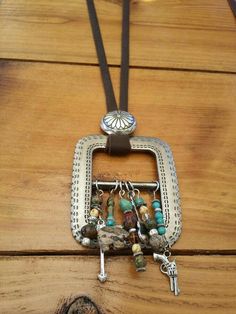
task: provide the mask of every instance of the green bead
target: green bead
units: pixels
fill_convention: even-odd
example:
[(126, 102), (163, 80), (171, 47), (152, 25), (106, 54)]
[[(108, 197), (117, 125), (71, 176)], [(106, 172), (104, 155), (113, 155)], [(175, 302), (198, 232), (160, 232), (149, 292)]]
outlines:
[(135, 205), (138, 207), (140, 207), (144, 205), (146, 205), (146, 204), (143, 198), (141, 197), (136, 197), (134, 201), (135, 201)]
[(157, 231), (158, 229), (158, 234), (160, 235), (164, 235), (166, 232), (166, 228), (163, 226), (159, 227), (158, 227)]
[(124, 213), (128, 211), (132, 211), (132, 206), (131, 202), (123, 198), (124, 199), (120, 199), (119, 204), (122, 211), (123, 213), (124, 211)]
[(143, 271), (146, 265), (146, 262), (144, 256), (141, 254), (137, 256), (135, 256), (135, 262), (136, 270), (139, 271)]
[(160, 201), (157, 199), (156, 199), (152, 201), (152, 205), (153, 209), (160, 208), (161, 206)]
[(162, 212), (158, 211), (155, 213), (155, 219), (158, 220), (158, 219), (163, 218), (163, 216)]
[(146, 228), (149, 230), (154, 229), (157, 227), (156, 222), (152, 219), (147, 219), (144, 223)]
[(113, 197), (109, 197), (107, 201), (107, 205), (113, 207), (114, 207), (114, 198)]
[(99, 195), (96, 195), (92, 196), (91, 200), (91, 204), (94, 205), (101, 205), (102, 203), (101, 197), (97, 196)]

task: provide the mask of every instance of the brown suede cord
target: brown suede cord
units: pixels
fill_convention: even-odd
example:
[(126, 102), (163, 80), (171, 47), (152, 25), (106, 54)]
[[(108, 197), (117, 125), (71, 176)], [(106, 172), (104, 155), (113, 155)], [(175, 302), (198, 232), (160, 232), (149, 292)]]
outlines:
[(107, 140), (106, 149), (107, 153), (111, 155), (125, 155), (129, 153), (130, 153), (131, 149), (130, 139), (129, 135), (116, 135), (112, 134), (110, 135), (109, 135)]
[[(116, 110), (128, 111), (128, 88), (129, 66), (129, 27), (130, 5), (130, 0), (123, 0), (122, 19), (122, 34), (121, 61), (120, 84), (120, 99), (119, 110), (118, 108), (114, 93), (113, 86), (112, 84), (106, 56), (102, 38), (96, 11), (93, 0), (87, 0), (87, 4), (90, 21), (91, 26), (94, 40), (101, 73), (102, 80), (105, 93), (107, 110), (108, 112)], [(128, 135), (109, 135), (106, 148), (108, 153), (114, 155), (122, 155), (126, 154), (130, 152), (131, 148)]]
[(236, 0), (228, 0), (228, 2), (235, 17), (236, 17)]

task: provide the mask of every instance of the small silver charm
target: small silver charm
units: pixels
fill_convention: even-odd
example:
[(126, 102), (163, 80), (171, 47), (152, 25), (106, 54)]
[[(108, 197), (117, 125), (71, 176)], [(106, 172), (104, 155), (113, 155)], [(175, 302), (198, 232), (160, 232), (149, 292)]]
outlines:
[(171, 262), (169, 261), (167, 256), (165, 254), (161, 254), (153, 253), (154, 262), (155, 261), (160, 261), (161, 263), (160, 269), (162, 273), (166, 274), (169, 277), (170, 281), (170, 290), (175, 293), (173, 294), (177, 297), (180, 292), (180, 290), (178, 286), (177, 276), (178, 276), (177, 268), (175, 260)]
[(107, 275), (105, 271), (105, 267), (104, 254), (103, 250), (100, 247), (100, 273), (98, 274), (98, 278), (100, 282), (105, 282), (107, 279)]
[(136, 126), (136, 121), (133, 115), (125, 111), (121, 111), (117, 110), (118, 111), (112, 111), (107, 113), (101, 120), (100, 126), (103, 131), (108, 134), (117, 134), (126, 135), (130, 134), (135, 130)]

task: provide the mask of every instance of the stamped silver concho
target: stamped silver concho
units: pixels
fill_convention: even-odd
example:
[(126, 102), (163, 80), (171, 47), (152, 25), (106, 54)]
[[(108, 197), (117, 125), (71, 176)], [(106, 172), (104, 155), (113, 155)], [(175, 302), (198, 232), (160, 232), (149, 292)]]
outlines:
[(124, 111), (111, 111), (113, 112), (108, 112), (101, 120), (100, 126), (103, 131), (108, 134), (121, 134), (126, 135), (130, 134), (135, 130), (136, 126), (136, 121), (133, 115), (128, 112)]
[[(155, 156), (159, 179), (161, 198), (161, 204), (166, 228), (165, 241), (171, 246), (177, 241), (181, 233), (182, 223), (178, 184), (174, 162), (172, 154), (169, 145), (157, 138), (147, 137), (138, 137), (130, 137), (131, 148), (132, 152), (146, 152), (151, 153)], [(107, 140), (107, 136), (103, 135), (90, 135), (79, 140), (76, 146), (74, 157), (72, 183), (71, 219), (71, 227), (74, 238), (80, 243), (86, 246), (93, 247), (99, 247), (97, 242), (86, 241), (81, 234), (81, 228), (88, 223), (88, 221), (90, 210), (90, 203), (92, 191), (92, 165), (93, 153), (99, 150), (101, 151), (105, 151)]]

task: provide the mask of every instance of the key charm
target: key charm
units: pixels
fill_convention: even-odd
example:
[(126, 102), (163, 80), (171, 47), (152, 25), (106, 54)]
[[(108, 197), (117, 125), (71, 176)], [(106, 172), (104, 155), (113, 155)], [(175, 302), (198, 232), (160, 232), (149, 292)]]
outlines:
[(98, 278), (100, 282), (105, 282), (107, 279), (107, 274), (105, 273), (105, 269), (104, 254), (103, 250), (100, 247), (100, 273), (98, 274)]
[(178, 276), (177, 267), (175, 260), (171, 262), (168, 260), (168, 256), (164, 255), (166, 254), (161, 254), (153, 253), (154, 262), (155, 261), (160, 261), (161, 263), (160, 269), (162, 273), (166, 274), (169, 277), (170, 281), (170, 290), (175, 293), (173, 294), (177, 297), (180, 292), (180, 288), (179, 290), (177, 276)]

